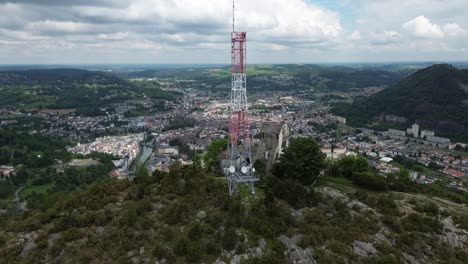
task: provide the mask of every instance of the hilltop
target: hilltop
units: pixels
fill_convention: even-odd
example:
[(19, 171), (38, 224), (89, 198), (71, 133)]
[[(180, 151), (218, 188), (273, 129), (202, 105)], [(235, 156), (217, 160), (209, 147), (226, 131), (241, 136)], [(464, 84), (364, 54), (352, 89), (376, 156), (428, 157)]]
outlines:
[(6, 71), (0, 72), (0, 85), (10, 85), (17, 84), (15, 85), (28, 84), (36, 84), (52, 82), (77, 82), (84, 83), (107, 84), (123, 84), (128, 83), (122, 79), (102, 72), (88, 71), (86, 70), (61, 68), (59, 69), (40, 69), (20, 71)]
[(462, 70), (446, 64), (439, 64), (424, 69), (417, 72), (395, 85), (367, 98), (359, 99), (350, 105), (342, 104), (335, 107), (334, 111), (338, 114), (348, 117), (350, 122), (359, 125), (373, 122), (382, 114), (389, 114), (401, 116), (407, 118), (408, 122), (417, 122), (427, 127), (447, 135), (456, 136), (467, 135), (468, 127), (468, 70)]
[(4, 263), (156, 263), (277, 263), (417, 263), (467, 263), (468, 235), (466, 221), (467, 209), (464, 205), (429, 196), (389, 192), (368, 192), (339, 178), (324, 180), (308, 196), (306, 206), (294, 207), (280, 199), (263, 198), (262, 192), (255, 198), (248, 195), (230, 196), (223, 180), (205, 176), (204, 172), (195, 167), (173, 167), (170, 173), (160, 173), (152, 177), (138, 178), (134, 181), (116, 181), (97, 185), (58, 204), (46, 211), (31, 210), (24, 215), (8, 219), (0, 219), (0, 254)]
[(18, 110), (45, 109), (70, 109), (86, 115), (100, 115), (104, 114), (103, 109), (108, 108), (117, 103), (122, 103), (129, 100), (150, 98), (152, 100), (161, 100), (155, 108), (159, 108), (163, 109), (164, 100), (176, 100), (176, 94), (160, 90), (159, 83), (146, 83), (132, 82), (113, 75), (101, 72), (73, 69), (35, 69), (37, 70), (13, 71), (6, 71), (0, 72), (0, 107), (10, 107)]

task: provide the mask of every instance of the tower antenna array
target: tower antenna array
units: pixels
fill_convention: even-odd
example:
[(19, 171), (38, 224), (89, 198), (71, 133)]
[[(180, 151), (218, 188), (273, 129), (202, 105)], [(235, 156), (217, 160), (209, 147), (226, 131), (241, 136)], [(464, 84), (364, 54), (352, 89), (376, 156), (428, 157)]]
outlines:
[(231, 51), (232, 73), (229, 122), (229, 134), (228, 153), (226, 165), (224, 171), (228, 179), (229, 191), (231, 195), (237, 192), (240, 184), (246, 184), (250, 185), (252, 194), (255, 194), (254, 182), (259, 180), (255, 175), (251, 151), (251, 141), (249, 129), (249, 121), (247, 101), (246, 78), (246, 32), (236, 32), (234, 27), (235, 19), (234, 17), (235, 5), (233, 0), (233, 30), (231, 34)]

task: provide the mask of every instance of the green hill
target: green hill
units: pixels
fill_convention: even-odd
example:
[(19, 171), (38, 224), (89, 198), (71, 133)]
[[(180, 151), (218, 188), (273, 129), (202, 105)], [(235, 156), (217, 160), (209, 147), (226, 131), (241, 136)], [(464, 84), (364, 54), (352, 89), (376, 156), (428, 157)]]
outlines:
[[(467, 239), (466, 207), (443, 199), (408, 193), (378, 192), (361, 191), (342, 178), (334, 178), (345, 182), (341, 185), (338, 181), (333, 181), (332, 187), (320, 185), (308, 195), (309, 205), (303, 208), (294, 208), (284, 201), (259, 197), (242, 196), (230, 197), (224, 180), (207, 177), (205, 173), (194, 167), (173, 168), (169, 174), (163, 173), (148, 178), (138, 178), (134, 181), (115, 181), (94, 186), (83, 193), (77, 193), (46, 211), (32, 210), (20, 216), (0, 219), (0, 254), (2, 263), (266, 263), (271, 264), (294, 263), (391, 263), (464, 263), (468, 260)], [(343, 193), (335, 189), (349, 190)]]
[(370, 97), (357, 100), (351, 105), (342, 104), (335, 106), (334, 111), (338, 114), (348, 117), (351, 123), (359, 125), (370, 123), (378, 119), (381, 114), (389, 114), (401, 116), (408, 119), (408, 123), (417, 122), (428, 128), (433, 129), (440, 133), (451, 136), (460, 136), (467, 133), (468, 127), (468, 70), (461, 70), (446, 64), (442, 64), (429, 67), (417, 72), (400, 82), (400, 83)]
[[(352, 67), (305, 64), (261, 64), (256, 65), (250, 65), (246, 68), (249, 81), (249, 89), (253, 91), (306, 91), (310, 90), (319, 91), (346, 91), (355, 89), (379, 86), (393, 85), (404, 78), (411, 71), (403, 70), (391, 71), (368, 68), (361, 69)], [(118, 76), (126, 78), (173, 78), (190, 82), (181, 82), (181, 86), (196, 87), (204, 89), (209, 88), (216, 90), (223, 89), (229, 89), (231, 75), (229, 66), (222, 67), (198, 68), (160, 69), (142, 71), (120, 72), (114, 73)]]
[(99, 108), (111, 107), (112, 104), (124, 102), (133, 99), (149, 98), (153, 100), (175, 100), (177, 95), (174, 93), (164, 91), (160, 89), (159, 84), (148, 82), (133, 82), (105, 73), (101, 72), (73, 69), (36, 69), (38, 70), (16, 71), (6, 71), (0, 72), (0, 108), (9, 107), (21, 110), (26, 109), (41, 109), (45, 108), (54, 109), (75, 109), (80, 113), (88, 115), (99, 115), (104, 113)]

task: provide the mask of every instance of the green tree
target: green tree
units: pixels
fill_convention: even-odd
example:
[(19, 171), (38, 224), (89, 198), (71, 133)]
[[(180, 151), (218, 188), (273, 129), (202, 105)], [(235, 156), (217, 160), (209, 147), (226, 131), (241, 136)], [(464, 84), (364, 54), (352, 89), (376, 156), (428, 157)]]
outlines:
[(149, 174), (147, 168), (143, 165), (138, 165), (136, 169), (136, 177), (145, 177), (149, 176)]
[(281, 179), (291, 179), (300, 181), (304, 185), (308, 186), (315, 182), (324, 168), (325, 168), (325, 154), (321, 152), (318, 144), (311, 138), (299, 138), (292, 141), (288, 148), (285, 149), (284, 155), (280, 157), (280, 162), (276, 164), (273, 172), (275, 176)]
[(341, 158), (337, 163), (338, 163), (338, 170), (340, 175), (333, 175), (336, 176), (343, 176), (350, 179), (352, 178), (353, 174), (365, 172), (368, 172), (370, 169), (369, 165), (366, 159), (362, 157), (358, 157), (349, 156)]
[(205, 163), (206, 163), (209, 168), (213, 167), (217, 167), (219, 163), (219, 157), (222, 152), (227, 149), (228, 141), (225, 139), (217, 139), (212, 142), (207, 148), (206, 152), (203, 158)]

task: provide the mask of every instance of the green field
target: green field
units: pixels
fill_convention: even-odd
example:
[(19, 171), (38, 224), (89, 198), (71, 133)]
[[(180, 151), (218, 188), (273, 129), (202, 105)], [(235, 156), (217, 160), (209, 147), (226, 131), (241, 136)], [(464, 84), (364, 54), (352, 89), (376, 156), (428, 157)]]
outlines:
[(32, 193), (32, 192), (41, 193), (45, 194), (50, 187), (52, 187), (52, 184), (48, 184), (36, 186), (30, 186), (24, 189), (20, 192), (20, 197), (23, 199), (25, 199), (28, 195)]

